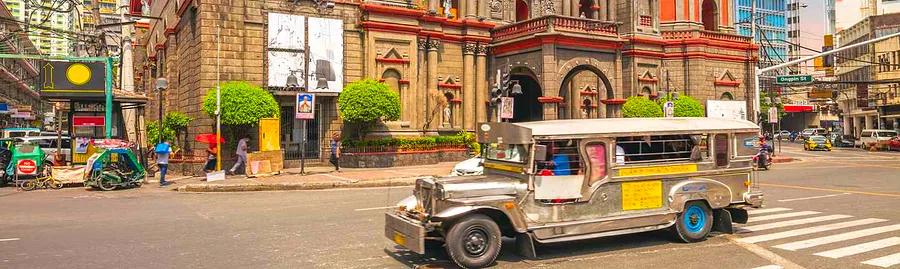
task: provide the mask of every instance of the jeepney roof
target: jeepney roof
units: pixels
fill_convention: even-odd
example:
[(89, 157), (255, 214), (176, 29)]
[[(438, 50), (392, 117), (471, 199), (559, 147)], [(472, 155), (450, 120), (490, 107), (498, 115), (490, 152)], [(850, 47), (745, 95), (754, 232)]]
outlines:
[(751, 121), (715, 118), (616, 118), (594, 119), (558, 120), (513, 123), (520, 127), (530, 129), (533, 136), (553, 136), (576, 135), (607, 134), (628, 134), (648, 132), (662, 132), (666, 133), (683, 132), (690, 133), (723, 131), (736, 132), (757, 132), (759, 127)]

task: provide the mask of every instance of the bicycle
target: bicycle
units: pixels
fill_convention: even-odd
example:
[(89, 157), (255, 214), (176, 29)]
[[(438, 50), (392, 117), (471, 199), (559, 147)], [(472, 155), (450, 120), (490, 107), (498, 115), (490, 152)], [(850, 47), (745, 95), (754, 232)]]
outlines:
[(17, 185), (19, 189), (26, 191), (30, 191), (39, 188), (61, 189), (63, 186), (62, 182), (51, 175), (50, 176), (35, 178), (30, 180), (17, 180)]

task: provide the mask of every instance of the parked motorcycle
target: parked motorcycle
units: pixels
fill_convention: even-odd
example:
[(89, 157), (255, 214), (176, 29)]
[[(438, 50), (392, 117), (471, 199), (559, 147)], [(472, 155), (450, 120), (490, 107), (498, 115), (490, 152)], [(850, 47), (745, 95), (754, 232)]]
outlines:
[(791, 142), (795, 142), (798, 136), (799, 136), (799, 132), (792, 132), (789, 137), (789, 141)]

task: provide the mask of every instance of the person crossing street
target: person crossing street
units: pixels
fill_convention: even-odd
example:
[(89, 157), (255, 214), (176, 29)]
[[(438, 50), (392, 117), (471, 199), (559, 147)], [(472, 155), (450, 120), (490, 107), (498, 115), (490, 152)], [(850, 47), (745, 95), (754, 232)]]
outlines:
[(248, 150), (248, 145), (249, 137), (245, 134), (239, 141), (237, 145), (236, 152), (237, 158), (235, 163), (231, 169), (229, 170), (229, 174), (234, 175), (239, 167), (242, 165), (246, 167), (247, 158)]
[(157, 157), (156, 159), (160, 174), (160, 179), (159, 181), (160, 187), (163, 187), (171, 184), (172, 183), (165, 180), (167, 172), (169, 157), (172, 151), (169, 143), (164, 141), (156, 145), (154, 151)]

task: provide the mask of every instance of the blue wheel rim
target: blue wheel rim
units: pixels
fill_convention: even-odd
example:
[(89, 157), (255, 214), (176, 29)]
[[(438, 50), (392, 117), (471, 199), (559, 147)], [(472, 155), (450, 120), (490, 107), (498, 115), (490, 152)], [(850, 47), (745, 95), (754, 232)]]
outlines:
[(707, 217), (703, 210), (700, 206), (694, 205), (690, 205), (684, 212), (682, 219), (683, 224), (687, 231), (693, 233), (697, 233), (701, 232), (706, 225)]

